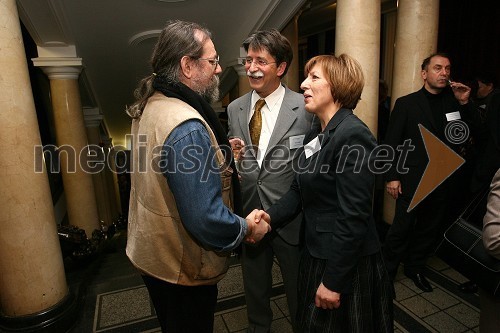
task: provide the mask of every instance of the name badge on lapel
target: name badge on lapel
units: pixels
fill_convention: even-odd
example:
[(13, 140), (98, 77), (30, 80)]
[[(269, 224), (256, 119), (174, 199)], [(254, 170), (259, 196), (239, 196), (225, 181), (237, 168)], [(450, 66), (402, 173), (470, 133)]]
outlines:
[(299, 148), (303, 146), (303, 142), (305, 135), (297, 135), (295, 136), (291, 136), (289, 139), (289, 147), (290, 149), (294, 149)]
[(304, 146), (304, 150), (306, 158), (307, 159), (313, 155), (321, 150), (321, 146), (318, 137), (316, 137)]
[(460, 112), (458, 111), (454, 111), (456, 112), (446, 113), (446, 118), (448, 122), (456, 120), (460, 120), (461, 118)]

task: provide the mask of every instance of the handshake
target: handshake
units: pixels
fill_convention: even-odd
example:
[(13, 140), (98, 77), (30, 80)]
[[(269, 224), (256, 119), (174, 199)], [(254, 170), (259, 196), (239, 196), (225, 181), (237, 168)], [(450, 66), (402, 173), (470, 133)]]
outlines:
[(254, 209), (246, 218), (248, 229), (244, 241), (249, 244), (254, 244), (260, 241), (264, 237), (266, 233), (270, 232), (272, 229), (270, 225), (270, 216), (265, 211), (261, 210)]

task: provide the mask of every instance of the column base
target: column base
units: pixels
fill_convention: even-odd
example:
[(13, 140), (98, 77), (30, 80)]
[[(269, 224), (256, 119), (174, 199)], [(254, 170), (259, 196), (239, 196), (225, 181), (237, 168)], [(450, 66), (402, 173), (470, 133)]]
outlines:
[(25, 316), (17, 317), (9, 317), (0, 314), (0, 331), (4, 332), (66, 332), (75, 324), (78, 314), (78, 304), (77, 299), (72, 291), (70, 290), (67, 296), (57, 304), (50, 308), (41, 312)]

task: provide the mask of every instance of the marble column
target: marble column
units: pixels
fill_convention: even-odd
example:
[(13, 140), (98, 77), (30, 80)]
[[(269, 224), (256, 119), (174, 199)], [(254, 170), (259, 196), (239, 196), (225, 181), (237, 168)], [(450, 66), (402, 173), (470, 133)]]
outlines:
[(359, 118), (365, 122), (376, 137), (377, 131), (378, 105), (379, 71), (380, 45), (381, 4), (380, 1), (350, 0), (337, 0), (336, 24), (335, 45), (335, 53), (337, 56), (343, 53), (350, 55), (360, 63), (363, 70), (365, 80), (365, 84), (361, 98), (354, 112)]
[(51, 97), (53, 110), (57, 144), (61, 151), (62, 146), (70, 152), (74, 152), (74, 155), (61, 154), (60, 162), (64, 187), (67, 203), (67, 209), (70, 224), (85, 230), (87, 237), (91, 237), (93, 231), (100, 228), (99, 219), (91, 171), (84, 160), (86, 156), (88, 143), (81, 103), (78, 83), (78, 79), (81, 69), (81, 58), (70, 59), (66, 58), (33, 58), (35, 66), (41, 67), (50, 80)]
[[(397, 98), (418, 90), (422, 87), (423, 83), (421, 76), (421, 64), (424, 59), (436, 51), (437, 47), (439, 12), (439, 0), (399, 0), (395, 42), (394, 68), (393, 73), (391, 97), (391, 110)], [(384, 220), (391, 224), (394, 216), (395, 200), (386, 193), (384, 200)]]
[[(64, 302), (69, 296), (57, 232), (50, 189), (41, 151), (34, 148), (41, 147), (41, 141), (21, 32), (18, 14), (15, 0), (0, 0), (0, 78), (0, 122), (2, 126), (0, 133), (0, 189), (1, 193), (0, 208), (0, 323), (4, 326), (16, 319), (28, 318), (33, 319), (37, 314), (44, 313)], [(35, 171), (36, 158), (42, 170)]]
[(437, 46), (439, 15), (439, 0), (399, 0), (396, 29), (393, 77), (391, 96), (393, 105), (397, 98), (420, 89), (423, 85), (423, 81), (421, 77), (421, 62), (432, 53), (436, 52)]
[(290, 89), (297, 92), (300, 92), (299, 72), (298, 51), (298, 19), (299, 15), (295, 15), (292, 19), (283, 30), (282, 33), (289, 41), (292, 47), (293, 53), (293, 58), (289, 66), (288, 71), (286, 75), (283, 79), (283, 81), (288, 87)]
[(96, 172), (92, 173), (92, 177), (95, 191), (95, 196), (97, 203), (98, 212), (101, 223), (102, 222), (107, 226), (111, 225), (114, 221), (111, 214), (111, 205), (109, 200), (108, 189), (106, 179), (106, 170), (108, 167), (102, 141), (100, 137), (100, 127), (103, 117), (99, 112), (99, 110), (94, 108), (89, 109), (84, 107), (84, 116), (89, 144), (96, 148), (95, 150), (99, 157), (96, 166)]

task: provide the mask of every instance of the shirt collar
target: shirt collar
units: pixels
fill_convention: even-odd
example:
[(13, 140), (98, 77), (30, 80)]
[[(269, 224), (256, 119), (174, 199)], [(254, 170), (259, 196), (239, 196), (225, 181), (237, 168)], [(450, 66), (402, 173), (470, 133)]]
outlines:
[[(282, 99), (285, 94), (285, 87), (281, 84), (280, 84), (277, 89), (265, 98), (266, 104), (267, 105), (269, 110), (272, 110), (272, 106), (276, 104), (280, 99)], [(253, 90), (251, 100), (252, 109), (256, 108), (255, 107), (255, 103), (261, 98), (257, 93), (255, 90)]]

